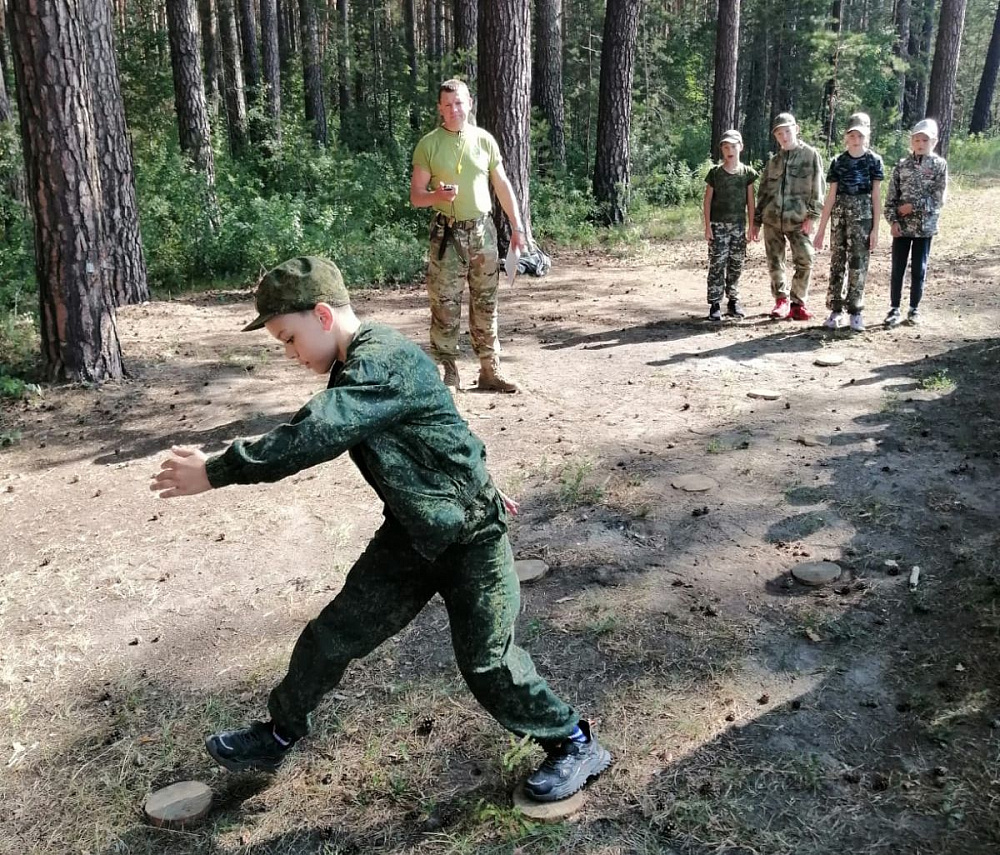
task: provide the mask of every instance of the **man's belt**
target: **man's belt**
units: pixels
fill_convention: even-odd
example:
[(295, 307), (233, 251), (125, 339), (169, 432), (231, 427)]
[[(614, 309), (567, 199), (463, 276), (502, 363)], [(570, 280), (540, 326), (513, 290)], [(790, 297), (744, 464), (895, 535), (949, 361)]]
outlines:
[(448, 228), (459, 230), (471, 230), (475, 228), (485, 220), (488, 214), (483, 214), (473, 219), (461, 220), (456, 220), (439, 212), (436, 216), (438, 223)]

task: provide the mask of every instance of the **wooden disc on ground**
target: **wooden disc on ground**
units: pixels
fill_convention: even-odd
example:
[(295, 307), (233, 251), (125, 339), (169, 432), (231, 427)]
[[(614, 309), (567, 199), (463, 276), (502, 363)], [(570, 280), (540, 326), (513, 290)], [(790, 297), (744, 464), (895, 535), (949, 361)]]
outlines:
[(791, 572), (794, 578), (804, 584), (812, 586), (819, 586), (831, 583), (840, 577), (842, 570), (836, 563), (825, 561), (804, 563), (792, 568)]
[(831, 367), (840, 365), (846, 360), (842, 354), (833, 352), (819, 353), (814, 360), (814, 364), (821, 367)]
[(195, 781), (184, 781), (160, 789), (148, 796), (144, 805), (144, 812), (151, 823), (157, 826), (180, 828), (196, 823), (208, 814), (212, 803), (212, 791), (206, 784)]
[(781, 397), (781, 393), (775, 390), (769, 389), (753, 389), (747, 392), (748, 397), (752, 398), (772, 401), (777, 400)]
[(673, 487), (687, 492), (703, 492), (717, 487), (718, 483), (712, 479), (706, 476), (698, 474), (680, 475), (673, 479), (672, 484)]
[(529, 818), (539, 822), (560, 822), (567, 819), (582, 809), (587, 800), (583, 789), (568, 798), (553, 802), (537, 802), (527, 797), (523, 791), (523, 786), (519, 784), (515, 789), (513, 795), (514, 807)]
[(550, 566), (544, 561), (537, 559), (525, 559), (514, 561), (515, 571), (521, 583), (537, 580), (541, 578), (547, 574)]

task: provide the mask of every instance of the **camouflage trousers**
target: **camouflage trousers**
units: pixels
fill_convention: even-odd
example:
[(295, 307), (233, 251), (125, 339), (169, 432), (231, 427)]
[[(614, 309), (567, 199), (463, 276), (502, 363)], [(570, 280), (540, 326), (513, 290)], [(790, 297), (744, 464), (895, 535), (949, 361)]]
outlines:
[(709, 246), (709, 262), (707, 298), (709, 304), (721, 303), (724, 296), (733, 301), (739, 300), (738, 289), (746, 252), (746, 241), (745, 224), (739, 223), (711, 222), (713, 238)]
[(870, 195), (847, 196), (838, 196), (831, 213), (831, 234), (830, 238), (831, 260), (827, 308), (840, 313), (846, 308), (853, 314), (862, 311), (864, 304), (864, 292), (870, 256), (869, 240), (873, 225), (872, 199)]
[(520, 588), (506, 531), (505, 512), (495, 488), (489, 483), (467, 515), (466, 534), (431, 562), (415, 551), (406, 534), (394, 520), (385, 522), (350, 570), (339, 594), (305, 627), (294, 648), (286, 676), (270, 694), (268, 709), (280, 732), (299, 739), (309, 733), (310, 715), (327, 693), (337, 686), (350, 661), (364, 657), (408, 625), (437, 592), (442, 596), (448, 612), (453, 647), (460, 672), (476, 699), (499, 723), (513, 733), (549, 743), (569, 737), (579, 720), (573, 709), (557, 697), (539, 675), (528, 653), (514, 644), (514, 625), (520, 609)]
[(431, 222), (427, 287), (431, 310), (430, 342), (432, 355), (439, 361), (445, 358), (454, 359), (457, 355), (463, 293), (468, 282), (469, 294), (468, 320), (471, 342), (476, 355), (481, 359), (491, 358), (500, 351), (498, 336), (498, 301), (499, 279), (497, 236), (493, 220), (488, 214), (475, 221), (463, 221), (448, 229), (441, 215), (436, 215)]
[[(791, 297), (794, 302), (806, 304), (811, 277), (813, 257), (813, 247), (811, 237), (803, 233), (799, 227), (795, 227), (788, 231), (783, 231), (778, 227), (764, 224), (763, 229), (764, 245), (771, 283), (772, 296), (776, 299)], [(790, 289), (785, 276), (786, 240), (791, 250), (794, 272)]]

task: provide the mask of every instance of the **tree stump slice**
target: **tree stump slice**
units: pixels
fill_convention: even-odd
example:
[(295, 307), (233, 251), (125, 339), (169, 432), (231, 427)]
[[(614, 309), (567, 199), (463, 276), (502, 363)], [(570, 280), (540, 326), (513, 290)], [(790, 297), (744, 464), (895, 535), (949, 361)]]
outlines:
[(834, 352), (822, 353), (816, 356), (814, 360), (814, 364), (821, 367), (831, 367), (838, 366), (844, 363), (845, 358), (842, 354)]
[(791, 573), (796, 580), (806, 585), (819, 587), (828, 584), (838, 579), (842, 572), (840, 566), (832, 562), (825, 561), (821, 562), (807, 562), (792, 568)]
[(514, 568), (519, 580), (523, 583), (537, 580), (545, 576), (549, 570), (549, 565), (545, 562), (539, 559), (524, 559), (514, 561)]
[(538, 802), (531, 799), (524, 793), (522, 785), (518, 785), (513, 792), (514, 807), (526, 816), (535, 821), (554, 823), (564, 821), (580, 811), (586, 802), (586, 796), (582, 789), (568, 798), (553, 802)]
[(781, 397), (781, 393), (775, 390), (769, 389), (753, 389), (747, 392), (747, 396), (751, 398), (772, 401), (777, 400)]
[(152, 824), (158, 827), (183, 828), (199, 822), (209, 813), (212, 803), (212, 791), (206, 784), (195, 781), (186, 781), (176, 783), (156, 791), (148, 796), (144, 805), (144, 813)]
[(688, 492), (704, 492), (716, 488), (719, 484), (709, 477), (699, 474), (690, 474), (678, 476), (672, 481), (672, 487)]

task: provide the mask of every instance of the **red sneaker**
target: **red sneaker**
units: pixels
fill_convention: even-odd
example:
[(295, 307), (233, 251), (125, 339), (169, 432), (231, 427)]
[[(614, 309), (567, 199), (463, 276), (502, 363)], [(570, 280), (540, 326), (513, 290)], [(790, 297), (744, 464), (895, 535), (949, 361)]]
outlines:
[(789, 314), (792, 320), (801, 321), (807, 321), (811, 320), (813, 316), (809, 313), (804, 304), (792, 302)]
[(776, 303), (770, 314), (771, 317), (777, 319), (785, 319), (789, 317), (790, 311), (790, 306), (788, 298), (779, 298)]

